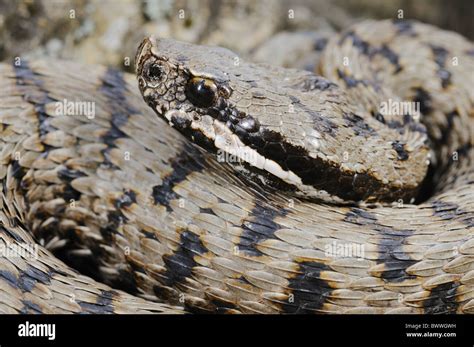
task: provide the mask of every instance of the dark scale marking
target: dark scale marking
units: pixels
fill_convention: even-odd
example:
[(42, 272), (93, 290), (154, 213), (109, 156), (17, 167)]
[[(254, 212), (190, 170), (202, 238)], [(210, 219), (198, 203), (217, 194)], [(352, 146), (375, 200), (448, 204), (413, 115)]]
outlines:
[[(339, 88), (336, 84), (320, 76), (315, 75), (311, 75), (293, 87), (299, 90), (305, 92), (316, 90), (324, 91), (330, 89)], [(293, 96), (289, 95), (291, 100), (298, 99)]]
[(438, 285), (430, 291), (430, 296), (425, 300), (423, 302), (424, 313), (429, 314), (453, 314), (457, 311), (459, 304), (456, 300), (456, 291), (460, 284), (456, 282), (452, 282)]
[[(5, 227), (0, 221), (0, 231), (9, 236), (19, 243), (25, 243), (25, 241), (17, 234), (11, 229), (9, 228), (5, 228)], [(17, 218), (12, 221), (15, 223), (15, 224), (21, 226), (24, 230), (28, 230), (18, 218)]]
[(310, 313), (322, 308), (328, 295), (333, 290), (326, 281), (321, 279), (321, 271), (333, 271), (327, 265), (316, 262), (301, 262), (299, 265), (299, 271), (302, 272), (289, 280), (288, 288), (291, 289), (292, 299), (282, 304), (282, 308), (285, 313), (294, 313), (298, 314), (305, 313)]
[(435, 61), (439, 67), (444, 67), (448, 55), (448, 51), (443, 47), (430, 44), (431, 45), (429, 45), (431, 49), (435, 59)]
[(377, 264), (384, 263), (384, 270), (381, 274), (381, 278), (389, 282), (401, 282), (407, 279), (413, 279), (417, 277), (415, 276), (407, 274), (406, 269), (418, 262), (415, 260), (411, 259), (409, 255), (402, 250), (405, 238), (409, 236), (413, 235), (413, 231), (399, 229), (377, 225), (374, 229), (378, 232), (381, 237), (378, 244), (378, 250), (379, 256), (377, 260)]
[(395, 120), (390, 120), (387, 122), (387, 126), (391, 129), (402, 129), (403, 127), (403, 125), (401, 121)]
[(445, 202), (440, 200), (436, 200), (432, 202), (431, 206), (434, 211), (432, 216), (435, 216), (443, 220), (451, 220), (455, 218), (458, 214), (459, 209), (459, 205), (449, 202)]
[(409, 155), (405, 148), (405, 143), (402, 143), (398, 141), (394, 141), (393, 143), (392, 141), (392, 147), (397, 153), (398, 160), (404, 161), (408, 159), (409, 157)]
[(447, 125), (442, 134), (440, 141), (441, 145), (447, 143), (452, 133), (454, 124), (454, 119), (459, 116), (458, 112), (455, 110), (446, 115)]
[[(40, 92), (39, 94), (36, 93), (32, 95), (27, 92), (23, 95), (23, 99), (27, 102), (34, 105), (35, 111), (38, 117), (39, 123), (39, 131), (40, 137), (47, 134), (47, 133), (56, 130), (49, 125), (49, 117), (45, 111), (44, 105), (58, 100), (53, 99), (48, 96), (48, 92), (44, 89), (43, 82), (39, 76), (30, 68), (27, 61), (22, 60), (21, 65), (17, 66), (16, 64), (13, 65), (16, 77), (16, 82), (18, 86), (31, 85), (35, 86)], [(52, 147), (44, 144), (46, 153)]]
[(78, 301), (79, 306), (85, 311), (89, 313), (96, 314), (110, 314), (114, 313), (113, 304), (113, 299), (118, 293), (114, 291), (110, 291), (102, 290), (97, 299), (95, 303), (91, 303), (80, 301)]
[(474, 227), (474, 212), (465, 210), (461, 208), (458, 204), (439, 200), (436, 200), (432, 202), (431, 206), (433, 210), (433, 215), (443, 220), (456, 220), (464, 224), (469, 228)]
[(101, 163), (101, 167), (111, 169), (109, 170), (114, 170), (119, 171), (120, 169), (120, 167), (112, 163), (109, 153), (110, 149), (114, 147), (115, 146), (113, 143), (109, 142), (110, 143), (105, 143), (109, 146), (101, 151), (104, 157), (104, 161)]
[[(97, 299), (97, 305), (100, 305), (105, 307), (110, 307), (110, 311), (113, 312), (112, 303), (114, 298), (117, 294), (116, 292), (112, 290), (109, 291), (103, 290)], [(109, 310), (108, 308), (106, 309)]]
[(77, 201), (81, 200), (80, 199), (81, 193), (73, 188), (72, 186), (68, 184), (69, 185), (65, 185), (62, 192), (63, 197), (66, 202)]
[(26, 173), (26, 172), (25, 168), (22, 167), (17, 160), (12, 160), (11, 163), (11, 168), (12, 176), (19, 181), (21, 181), (21, 180)]
[[(123, 195), (115, 200), (114, 205), (117, 210), (109, 211), (107, 215), (107, 225), (100, 227), (100, 232), (106, 242), (111, 243), (119, 227), (126, 223), (128, 219), (121, 210), (121, 208), (125, 208), (130, 206), (134, 203), (136, 203), (136, 193), (131, 190), (126, 190)], [(105, 255), (104, 251), (98, 244), (91, 247), (92, 253), (96, 255)], [(89, 260), (95, 265), (91, 266), (89, 264), (89, 269), (96, 268), (95, 273), (101, 273), (98, 270), (100, 264), (94, 257)], [(122, 288), (129, 287), (129, 278), (123, 277), (124, 282), (122, 284), (122, 277), (116, 284)], [(76, 235), (71, 238), (76, 238)], [(79, 244), (80, 240), (78, 240)]]
[[(35, 111), (38, 116), (38, 131), (40, 138), (50, 132), (56, 130), (49, 123), (49, 117), (45, 110), (45, 104), (58, 101), (49, 97), (47, 90), (44, 89), (43, 82), (39, 76), (29, 67), (27, 62), (25, 61), (19, 66), (14, 65), (16, 77), (17, 85), (21, 86), (28, 85), (33, 85), (41, 92), (31, 95), (26, 92), (23, 97), (26, 102), (34, 105)], [(80, 199), (81, 193), (72, 188), (70, 184), (66, 184), (63, 188), (63, 198), (67, 201)], [(66, 169), (63, 169), (58, 172), (59, 178), (68, 183), (73, 179), (81, 176), (78, 171)], [(12, 161), (14, 176), (21, 183), (21, 178), (26, 174), (25, 169), (20, 167), (16, 161)], [(53, 147), (43, 144), (44, 148), (43, 153), (40, 155), (45, 158)]]
[(123, 138), (128, 136), (119, 128), (126, 124), (130, 115), (140, 112), (127, 102), (126, 92), (127, 92), (125, 80), (123, 78), (123, 72), (113, 68), (108, 68), (102, 78), (102, 84), (98, 91), (107, 97), (107, 104), (110, 109), (112, 114), (110, 128), (102, 137), (102, 141), (110, 147), (102, 151), (107, 152), (111, 147), (115, 147), (115, 141), (119, 138)]
[(368, 82), (369, 81), (356, 79), (344, 73), (342, 70), (338, 69), (337, 68), (338, 77), (342, 79), (345, 83), (348, 88), (352, 88), (358, 86), (356, 85), (361, 84), (365, 86), (368, 86)]
[[(458, 148), (454, 151), (458, 153), (458, 160), (462, 157), (467, 157), (467, 156), (469, 152), (472, 148), (472, 145), (469, 143), (467, 143)], [(453, 156), (450, 156), (450, 161), (451, 163), (455, 160), (453, 160)]]
[(420, 111), (423, 115), (427, 115), (431, 113), (432, 111), (432, 102), (431, 97), (427, 91), (422, 88), (416, 88), (415, 91), (415, 96), (413, 100), (415, 102), (419, 103), (420, 107)]
[(0, 270), (0, 278), (3, 278), (9, 284), (13, 287), (21, 290), (24, 292), (30, 292), (35, 286), (39, 282), (49, 286), (50, 282), (50, 278), (51, 274), (45, 273), (29, 265), (25, 271), (21, 271), (18, 278), (11, 272), (4, 270)]
[(0, 278), (14, 288), (19, 288), (18, 279), (12, 272), (5, 270), (0, 270)]
[(121, 208), (128, 207), (137, 202), (136, 197), (136, 193), (132, 190), (126, 190), (122, 196), (120, 198), (116, 199), (114, 204), (116, 208), (120, 209)]
[(60, 169), (57, 173), (59, 178), (64, 181), (68, 183), (77, 178), (84, 177), (87, 175), (81, 171), (77, 170), (73, 170), (66, 168), (62, 169)]
[(325, 48), (328, 42), (328, 38), (318, 38), (314, 43), (314, 49), (317, 51), (323, 51)]
[[(121, 210), (122, 208), (126, 208), (137, 202), (136, 197), (136, 193), (132, 190), (125, 190), (122, 196), (118, 198), (114, 201), (115, 210), (107, 212), (107, 222), (105, 226), (101, 226), (100, 231), (101, 234), (106, 243), (112, 243), (119, 228), (127, 222), (128, 220)], [(89, 246), (94, 257), (83, 257), (80, 259), (76, 259), (73, 263), (81, 262), (84, 268), (82, 271), (93, 277), (97, 280), (103, 280), (101, 277), (100, 266), (102, 266), (100, 259), (105, 259), (108, 255), (99, 244)], [(131, 293), (136, 292), (136, 284), (134, 279), (128, 271), (119, 270), (122, 274), (111, 281), (111, 285)], [(72, 240), (72, 245), (77, 244), (81, 245), (81, 240), (78, 240), (76, 233), (71, 233), (68, 239)]]
[(200, 212), (201, 214), (205, 213), (203, 214), (208, 214), (215, 215), (214, 211), (210, 208), (200, 208)]
[(409, 130), (413, 132), (418, 132), (424, 134), (428, 133), (427, 132), (426, 127), (421, 123), (415, 121), (411, 115), (407, 114), (406, 113), (403, 117), (403, 122), (402, 122), (398, 120), (390, 120), (386, 122), (387, 126), (391, 129), (395, 129), (399, 131), (400, 134), (404, 134), (406, 126)]
[[(38, 93), (29, 94), (29, 90), (24, 90), (23, 99), (34, 106), (34, 109), (38, 118), (38, 131), (40, 138), (50, 132), (56, 130), (51, 126), (49, 124), (49, 117), (45, 111), (45, 104), (57, 101), (49, 97), (48, 92), (44, 89), (43, 82), (39, 76), (30, 68), (27, 61), (22, 60), (21, 65), (12, 64), (15, 71), (16, 83), (20, 88), (27, 85), (33, 86), (40, 92)], [(24, 169), (20, 167), (17, 161), (13, 159), (12, 164), (14, 177), (20, 182), (26, 172)], [(42, 155), (46, 156), (52, 147), (43, 143), (44, 149)]]
[(238, 307), (234, 304), (213, 298), (210, 302), (211, 302), (211, 304), (215, 306), (215, 313), (218, 314), (224, 314), (229, 313), (229, 311), (237, 309), (238, 311)]
[(346, 39), (352, 39), (353, 45), (355, 47), (359, 50), (361, 54), (368, 55), (370, 52), (370, 47), (369, 43), (363, 40), (353, 31), (348, 32), (342, 36), (339, 42), (340, 45), (344, 43)]
[(387, 46), (384, 44), (379, 48), (373, 49), (370, 54), (371, 58), (376, 55), (380, 55), (389, 60), (391, 64), (395, 66), (395, 69), (394, 74), (395, 74), (399, 73), (402, 69), (402, 67), (399, 62), (399, 56), (392, 50)]
[(403, 124), (404, 126), (408, 126), (409, 130), (413, 132), (418, 132), (426, 135), (427, 131), (425, 125), (419, 122), (415, 121), (411, 115), (410, 114), (407, 114), (403, 115)]
[[(334, 137), (336, 136), (338, 126), (328, 118), (323, 116), (322, 114), (313, 110), (300, 101), (298, 98), (291, 95), (289, 95), (291, 101), (293, 105), (307, 113), (311, 118), (314, 129), (321, 133), (324, 133)], [(266, 137), (278, 137), (270, 131), (266, 131)], [(285, 140), (281, 138), (281, 142)]]
[[(114, 211), (109, 211), (107, 214), (107, 222), (106, 226), (101, 227), (100, 230), (101, 234), (107, 242), (111, 242), (113, 240), (113, 236), (117, 233), (117, 229), (127, 221), (127, 219), (123, 213), (119, 209)], [(96, 254), (103, 254), (103, 251), (98, 251), (100, 252)], [(94, 252), (97, 250), (95, 248)]]
[(35, 286), (37, 282), (36, 280), (22, 273), (18, 281), (19, 287), (23, 292), (31, 292), (31, 291)]
[(36, 304), (28, 300), (22, 300), (22, 302), (24, 306), (21, 310), (20, 313), (23, 314), (41, 314), (43, 313), (39, 305)]
[(376, 216), (372, 213), (364, 210), (360, 208), (354, 207), (349, 210), (346, 214), (343, 221), (355, 224), (363, 225), (372, 224), (376, 224), (377, 220)]
[(404, 114), (403, 117), (403, 124), (405, 125), (410, 124), (414, 122), (415, 122), (415, 121), (411, 115), (409, 114)]
[(248, 285), (252, 285), (252, 283), (247, 280), (244, 276), (239, 276), (241, 277), (237, 278), (238, 281), (244, 284)]
[(208, 251), (199, 238), (199, 236), (192, 232), (185, 229), (180, 235), (180, 247), (171, 255), (167, 255), (163, 256), (163, 260), (166, 266), (166, 271), (163, 275), (164, 283), (167, 286), (173, 286), (184, 282), (186, 278), (191, 277), (193, 269), (197, 264), (193, 257), (196, 255), (200, 255), (205, 253)]
[(103, 137), (103, 142), (109, 146), (109, 148), (103, 150), (103, 152), (106, 151), (110, 150), (110, 147), (115, 147), (115, 142), (117, 139), (127, 137), (127, 135), (119, 129), (112, 125), (111, 127), (106, 133)]
[(441, 84), (443, 88), (447, 88), (451, 83), (451, 74), (448, 70), (444, 69), (439, 69), (437, 72), (438, 77), (441, 79)]
[[(368, 42), (363, 40), (353, 31), (348, 32), (342, 36), (339, 43), (343, 44), (345, 40), (352, 38), (353, 46), (358, 49), (361, 54), (367, 55), (371, 60), (375, 55), (379, 55), (389, 60), (395, 67), (394, 74), (398, 73), (403, 69), (399, 63), (399, 56), (385, 44), (379, 47), (372, 47)], [(346, 76), (345, 82), (348, 83), (348, 87), (354, 86), (353, 82), (357, 81)]]
[(427, 130), (424, 124), (416, 122), (414, 122), (409, 124), (409, 130), (413, 132), (417, 132), (423, 134), (427, 134)]
[(357, 136), (361, 136), (366, 137), (375, 136), (376, 134), (375, 130), (369, 126), (365, 120), (361, 117), (355, 114), (351, 113), (343, 113), (343, 118), (350, 129), (353, 130), (355, 135)]
[(21, 274), (27, 276), (28, 276), (43, 284), (48, 285), (51, 283), (51, 273), (46, 273), (32, 266), (27, 266), (26, 270)]
[(429, 45), (431, 49), (434, 56), (435, 61), (438, 66), (437, 76), (438, 74), (438, 76), (441, 80), (442, 87), (444, 88), (448, 87), (451, 83), (451, 74), (445, 67), (447, 57), (449, 53), (448, 52), (444, 47), (433, 45)]
[(241, 226), (243, 230), (239, 240), (238, 247), (239, 250), (251, 256), (260, 256), (264, 254), (256, 247), (261, 242), (268, 239), (274, 239), (276, 238), (274, 234), (281, 226), (273, 220), (277, 217), (283, 217), (287, 215), (288, 211), (283, 208), (263, 207), (257, 204), (252, 210), (244, 223)]
[(405, 238), (413, 234), (412, 230), (403, 230), (381, 225), (374, 214), (363, 209), (354, 207), (349, 210), (346, 214), (344, 221), (360, 225), (367, 225), (378, 232), (380, 239), (378, 245), (378, 252), (379, 256), (377, 260), (377, 264), (384, 264), (385, 268), (380, 277), (388, 282), (398, 282), (414, 277), (406, 273), (406, 269), (410, 266), (416, 263), (416, 260), (411, 259), (409, 255), (402, 251), (403, 242)]
[(128, 117), (129, 114), (138, 112), (139, 111), (127, 103), (126, 97), (127, 89), (127, 85), (123, 77), (123, 72), (117, 69), (113, 68), (108, 68), (106, 72), (102, 77), (103, 82), (101, 87), (100, 92), (106, 95), (112, 101), (111, 106), (115, 106), (123, 108), (124, 111), (128, 111), (130, 113), (124, 115)]
[(150, 232), (145, 230), (141, 230), (141, 234), (146, 238), (157, 240), (158, 240), (155, 234), (155, 233)]
[(190, 143), (186, 143), (181, 152), (177, 157), (172, 159), (170, 164), (173, 170), (168, 176), (163, 178), (162, 184), (154, 186), (152, 189), (152, 194), (155, 204), (159, 204), (165, 206), (168, 211), (172, 211), (170, 205), (170, 201), (175, 199), (179, 196), (174, 192), (173, 188), (181, 182), (185, 180), (187, 176), (196, 171), (201, 171), (203, 168), (200, 162), (203, 158), (201, 152)]
[(400, 34), (410, 36), (417, 36), (416, 32), (414, 31), (413, 22), (414, 21), (408, 20), (393, 20), (393, 23), (397, 29), (397, 33)]
[(353, 77), (348, 75), (341, 70), (337, 68), (338, 77), (342, 79), (348, 88), (352, 88), (358, 86), (356, 85), (360, 84), (366, 87), (371, 87), (376, 91), (380, 91), (380, 87), (376, 82), (368, 80), (361, 79), (357, 79)]
[(376, 120), (383, 124), (387, 124), (386, 123), (384, 116), (381, 113), (377, 112), (373, 112), (372, 110), (371, 114)]

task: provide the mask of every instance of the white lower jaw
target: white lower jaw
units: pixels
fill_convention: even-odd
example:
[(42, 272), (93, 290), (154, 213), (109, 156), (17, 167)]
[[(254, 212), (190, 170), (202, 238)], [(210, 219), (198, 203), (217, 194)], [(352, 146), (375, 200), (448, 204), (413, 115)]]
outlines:
[[(201, 116), (199, 122), (191, 120), (191, 128), (199, 131), (205, 135), (208, 139), (214, 139), (214, 144), (216, 148), (226, 152), (259, 169), (264, 170), (281, 179), (287, 183), (294, 185), (302, 185), (301, 178), (297, 176), (294, 172), (283, 170), (281, 166), (273, 160), (267, 159), (261, 155), (255, 150), (244, 144), (237, 135), (233, 134), (229, 128), (222, 122), (207, 116)], [(171, 123), (173, 117), (185, 119), (190, 119), (187, 113), (180, 110), (173, 109), (164, 113), (164, 117)]]
[(302, 185), (301, 177), (299, 177), (291, 171), (284, 171), (281, 166), (273, 160), (267, 159), (261, 155), (255, 150), (244, 144), (237, 135), (233, 134), (227, 126), (218, 120), (214, 120), (213, 124), (214, 128), (214, 145), (218, 148), (261, 170), (264, 170), (281, 179), (287, 183), (294, 185)]

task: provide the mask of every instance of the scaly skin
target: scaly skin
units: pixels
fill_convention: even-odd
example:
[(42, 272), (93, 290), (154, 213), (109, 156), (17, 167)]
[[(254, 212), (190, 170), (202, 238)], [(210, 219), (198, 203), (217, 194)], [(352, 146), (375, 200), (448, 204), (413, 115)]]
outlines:
[[(73, 263), (83, 263), (94, 276), (109, 285), (132, 289), (139, 299), (77, 274), (40, 245), (38, 257), (0, 257), (0, 311), (5, 312), (37, 311), (44, 312), (132, 312), (136, 309), (179, 313), (178, 305), (191, 312), (303, 313), (474, 313), (474, 194), (471, 145), (473, 100), (472, 87), (472, 44), (452, 33), (465, 52), (460, 58), (460, 72), (448, 64), (452, 85), (438, 92), (455, 96), (459, 102), (445, 105), (456, 107), (459, 117), (452, 119), (451, 135), (434, 145), (439, 154), (463, 146), (464, 150), (440, 179), (445, 184), (430, 199), (418, 205), (404, 204), (343, 205), (300, 199), (284, 184), (264, 172), (267, 185), (256, 184), (229, 165), (216, 160), (216, 155), (197, 147), (155, 115), (142, 101), (133, 76), (111, 69), (57, 61), (33, 61), (16, 66), (0, 65), (0, 87), (6, 91), (0, 98), (1, 177), (3, 184), (2, 239), (5, 244), (34, 243), (32, 236)], [(238, 111), (256, 110), (254, 101), (263, 100), (270, 105), (260, 113), (252, 111), (262, 127), (272, 128), (269, 107), (289, 109), (283, 100), (298, 98), (296, 109), (311, 114), (314, 101), (332, 103), (326, 116), (324, 107), (316, 108), (321, 150), (341, 151), (339, 145), (351, 151), (350, 165), (343, 168), (352, 176), (360, 157), (362, 166), (373, 165), (368, 146), (385, 141), (405, 141), (414, 148), (375, 147), (381, 171), (388, 175), (387, 182), (371, 176), (370, 194), (366, 197), (359, 183), (349, 197), (386, 200), (411, 197), (426, 171), (428, 152), (424, 139), (424, 127), (413, 120), (391, 129), (370, 114), (370, 106), (376, 105), (374, 76), (365, 76), (367, 87), (356, 86), (368, 99), (354, 99), (355, 91), (343, 90), (349, 78), (361, 79), (356, 68), (345, 70), (339, 87), (311, 74), (241, 63), (240, 68), (254, 70), (257, 86), (235, 79), (238, 66), (221, 76), (230, 52), (161, 40), (156, 43), (146, 39), (137, 55), (139, 82), (146, 102), (189, 137), (198, 136), (176, 119), (194, 111), (184, 90), (167, 85), (164, 99), (144, 76), (147, 59), (167, 58), (168, 63), (179, 67), (170, 82), (185, 88), (191, 77), (207, 69), (206, 78), (223, 84), (220, 91)], [(56, 107), (63, 99), (95, 102), (95, 117), (65, 115)], [(352, 40), (358, 53), (361, 37), (374, 48), (380, 43), (363, 35), (363, 23), (348, 40), (337, 38), (327, 46), (329, 56)], [(437, 29), (412, 23), (403, 29), (429, 33), (432, 41), (447, 34)], [(447, 124), (431, 113), (427, 115), (428, 136), (432, 137)], [(234, 98), (242, 86), (251, 97), (246, 108)], [(391, 96), (395, 86), (384, 80), (381, 97)], [(327, 117), (332, 119), (338, 137), (328, 138)], [(340, 256), (339, 250), (350, 245), (358, 257)], [(422, 80), (440, 86), (443, 80), (435, 73)], [(392, 64), (386, 49), (372, 59)], [(282, 126), (283, 141), (290, 142), (291, 127)], [(382, 25), (395, 32), (399, 25), (372, 22), (372, 28)], [(359, 115), (343, 118), (336, 110), (338, 101), (340, 110)], [(433, 55), (425, 65), (437, 70)], [(290, 77), (288, 81), (278, 84), (278, 75)], [(326, 188), (341, 199), (341, 190)], [(438, 153), (436, 165), (447, 165)], [(212, 142), (197, 141), (212, 150)], [(435, 105), (443, 98), (431, 95)], [(199, 108), (201, 120), (208, 109)], [(394, 189), (398, 179), (404, 189)], [(340, 170), (343, 163), (332, 157)], [(401, 53), (387, 43), (395, 55)], [(268, 90), (280, 99), (269, 98)], [(330, 164), (324, 158), (323, 169)], [(414, 35), (403, 40), (417, 40)], [(383, 140), (373, 139), (373, 132)]]

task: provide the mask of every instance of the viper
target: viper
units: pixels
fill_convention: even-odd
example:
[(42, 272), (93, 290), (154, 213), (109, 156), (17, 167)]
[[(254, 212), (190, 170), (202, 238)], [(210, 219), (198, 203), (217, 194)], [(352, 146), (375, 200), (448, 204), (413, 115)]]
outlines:
[[(236, 313), (474, 313), (474, 184), (473, 118), (474, 104), (474, 45), (460, 35), (415, 21), (364, 21), (315, 46), (324, 46), (316, 73), (247, 62), (228, 49), (188, 44), (166, 39), (146, 38), (139, 46), (135, 59), (136, 77), (113, 68), (55, 60), (17, 60), (12, 64), (0, 64), (0, 177), (2, 184), (0, 243), (0, 313), (176, 313), (191, 312)], [(87, 113), (67, 105), (92, 105)]]

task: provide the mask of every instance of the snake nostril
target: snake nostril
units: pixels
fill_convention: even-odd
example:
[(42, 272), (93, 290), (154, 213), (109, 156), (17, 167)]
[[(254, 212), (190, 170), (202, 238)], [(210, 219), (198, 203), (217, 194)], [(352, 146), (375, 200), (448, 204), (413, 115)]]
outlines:
[(162, 78), (163, 73), (163, 69), (160, 65), (156, 64), (153, 64), (148, 68), (147, 73), (148, 78), (152, 80), (158, 80)]

